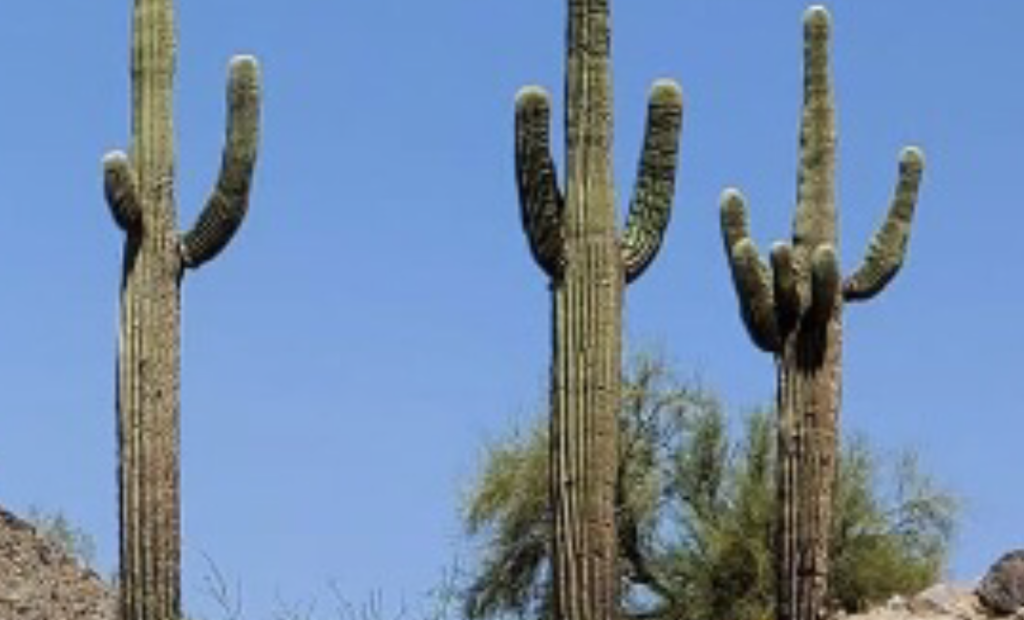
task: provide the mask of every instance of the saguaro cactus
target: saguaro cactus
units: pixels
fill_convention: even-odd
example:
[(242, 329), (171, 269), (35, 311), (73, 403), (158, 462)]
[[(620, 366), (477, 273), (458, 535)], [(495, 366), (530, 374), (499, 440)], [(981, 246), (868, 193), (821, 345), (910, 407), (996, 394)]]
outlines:
[(179, 234), (174, 197), (174, 158), (172, 116), (172, 94), (176, 52), (172, 0), (135, 0), (131, 72), (133, 111), (131, 156), (118, 151), (104, 157), (105, 192), (114, 220), (125, 234), (117, 379), (120, 529), (120, 619), (125, 620), (173, 620), (180, 617), (179, 397), (179, 338), (180, 284), (187, 269), (197, 269), (226, 247), (245, 216), (258, 141), (259, 103), (258, 66), (252, 57), (235, 57), (230, 66), (227, 139), (218, 183), (192, 230)]
[(653, 87), (637, 183), (623, 236), (618, 235), (611, 159), (612, 125), (609, 0), (569, 0), (566, 96), (566, 193), (561, 193), (549, 146), (550, 97), (537, 86), (521, 90), (516, 104), (516, 156), (522, 220), (534, 259), (550, 279), (553, 302), (553, 357), (551, 375), (551, 487), (553, 512), (553, 580), (556, 617), (563, 620), (610, 620), (617, 617), (618, 582), (614, 496), (617, 462), (617, 410), (620, 403), (622, 298), (625, 284), (638, 278), (655, 257), (669, 219), (673, 195), (682, 110), (681, 89), (671, 81), (658, 81)]
[(724, 191), (721, 206), (723, 235), (744, 322), (756, 346), (776, 357), (778, 373), (778, 462), (777, 615), (780, 620), (816, 620), (824, 615), (828, 578), (828, 534), (832, 508), (841, 378), (842, 311), (846, 302), (868, 300), (881, 291), (896, 274), (903, 262), (923, 168), (922, 152), (915, 148), (906, 148), (901, 155), (898, 184), (886, 220), (873, 239), (861, 267), (843, 282), (840, 276), (836, 227), (837, 211), (834, 180), (836, 135), (829, 72), (830, 17), (823, 7), (814, 6), (804, 16), (805, 44), (804, 106), (800, 133), (801, 155), (796, 212), (792, 243), (776, 242), (770, 253), (771, 269), (762, 260), (749, 234), (744, 198), (734, 189)]

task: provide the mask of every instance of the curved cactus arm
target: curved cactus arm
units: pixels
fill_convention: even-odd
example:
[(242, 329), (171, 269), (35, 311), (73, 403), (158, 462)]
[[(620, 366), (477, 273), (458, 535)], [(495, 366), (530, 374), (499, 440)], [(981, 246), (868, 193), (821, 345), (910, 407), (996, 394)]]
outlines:
[(773, 276), (773, 287), (775, 303), (776, 317), (780, 337), (784, 339), (798, 323), (803, 307), (800, 296), (792, 246), (782, 241), (773, 244), (770, 254)]
[(536, 261), (549, 277), (556, 278), (561, 271), (563, 256), (562, 216), (564, 204), (562, 195), (558, 186), (557, 173), (550, 152), (550, 96), (542, 88), (532, 86), (521, 89), (516, 98), (516, 171), (523, 227), (532, 253)]
[(228, 89), (228, 119), (225, 145), (220, 173), (216, 186), (192, 229), (182, 237), (181, 246), (184, 266), (195, 269), (216, 256), (229, 242), (241, 224), (248, 208), (249, 192), (256, 159), (259, 139), (260, 98), (259, 68), (256, 59), (250, 56), (238, 56), (231, 61)]
[(870, 299), (881, 291), (896, 276), (904, 261), (924, 166), (923, 152), (914, 147), (908, 147), (901, 153), (898, 184), (885, 222), (873, 237), (863, 263), (843, 284), (843, 296), (848, 301), (858, 301)]
[(767, 352), (775, 353), (779, 350), (780, 340), (776, 316), (771, 271), (760, 257), (756, 247), (749, 235), (744, 199), (738, 191), (730, 189), (724, 192), (721, 201), (721, 221), (723, 237), (743, 320), (755, 345)]
[(128, 156), (120, 151), (114, 151), (103, 158), (104, 183), (105, 195), (114, 220), (121, 229), (127, 232), (133, 232), (141, 226), (142, 218), (141, 205), (139, 200), (136, 175)]
[(824, 326), (831, 318), (836, 306), (841, 278), (838, 257), (832, 245), (825, 244), (816, 248), (811, 257), (811, 299), (807, 317), (815, 326)]
[(638, 176), (622, 241), (623, 264), (626, 282), (632, 282), (642, 274), (655, 257), (661, 245), (670, 217), (674, 193), (683, 110), (683, 100), (681, 88), (676, 82), (669, 80), (659, 80), (654, 85), (650, 96), (645, 139), (640, 161)]
[(741, 308), (741, 315), (753, 341), (762, 350), (772, 353), (778, 352), (781, 340), (778, 331), (772, 288), (771, 275), (768, 268), (761, 259), (753, 242), (749, 239), (744, 239), (733, 248), (730, 258), (734, 282)]

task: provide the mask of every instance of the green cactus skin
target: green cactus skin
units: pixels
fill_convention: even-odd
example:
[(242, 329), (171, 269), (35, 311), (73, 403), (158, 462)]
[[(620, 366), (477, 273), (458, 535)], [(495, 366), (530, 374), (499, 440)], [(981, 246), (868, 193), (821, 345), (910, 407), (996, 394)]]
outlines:
[(566, 96), (567, 190), (563, 197), (549, 149), (550, 98), (541, 88), (527, 87), (518, 94), (516, 108), (516, 157), (522, 219), (532, 255), (549, 278), (553, 301), (553, 357), (551, 371), (551, 491), (554, 514), (553, 567), (555, 617), (564, 620), (610, 620), (617, 618), (618, 582), (614, 496), (617, 461), (616, 413), (620, 397), (623, 293), (626, 284), (637, 279), (656, 256), (669, 220), (674, 188), (682, 115), (682, 93), (674, 82), (659, 80), (652, 89), (638, 179), (623, 236), (618, 235), (611, 158), (612, 128), (609, 0), (569, 0)]
[(902, 152), (895, 195), (886, 220), (874, 238), (861, 267), (845, 281), (841, 280), (838, 256), (835, 190), (835, 154), (836, 136), (829, 70), (830, 16), (824, 8), (815, 5), (804, 14), (805, 54), (804, 104), (800, 133), (801, 158), (793, 242), (773, 245), (769, 267), (759, 256), (749, 232), (745, 202), (738, 190), (725, 190), (721, 203), (722, 232), (743, 319), (755, 345), (775, 356), (777, 364), (779, 427), (777, 594), (778, 620), (818, 620), (826, 614), (825, 601), (828, 585), (828, 530), (831, 517), (841, 380), (842, 311), (845, 303), (866, 300), (879, 293), (895, 276), (904, 258), (924, 165), (922, 153), (912, 146)]
[(219, 180), (195, 226), (185, 234), (178, 233), (174, 191), (174, 155), (172, 117), (172, 96), (175, 61), (174, 18), (172, 0), (135, 0), (131, 73), (133, 110), (131, 156), (118, 151), (104, 157), (105, 192), (114, 220), (126, 235), (121, 292), (121, 308), (117, 377), (120, 531), (120, 620), (168, 620), (180, 618), (179, 383), (180, 286), (186, 269), (196, 269), (217, 255), (227, 245), (244, 218), (258, 142), (259, 106), (259, 70), (252, 57), (236, 57), (230, 64), (227, 137)]

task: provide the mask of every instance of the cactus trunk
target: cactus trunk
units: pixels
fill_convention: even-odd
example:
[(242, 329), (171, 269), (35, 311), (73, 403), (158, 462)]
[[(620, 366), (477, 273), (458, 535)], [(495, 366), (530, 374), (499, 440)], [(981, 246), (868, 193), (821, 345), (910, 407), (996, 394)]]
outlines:
[(833, 488), (836, 472), (837, 426), (841, 376), (840, 354), (841, 322), (834, 316), (823, 328), (791, 337), (778, 363), (778, 380), (777, 407), (779, 416), (777, 490), (779, 497), (776, 564), (778, 617), (782, 619), (819, 618), (825, 599), (828, 579), (828, 538), (833, 502)]
[(840, 286), (835, 188), (835, 122), (829, 71), (830, 17), (823, 7), (813, 7), (805, 13), (805, 56), (804, 107), (800, 136), (801, 158), (796, 215), (792, 242), (775, 244), (771, 253), (771, 268), (762, 261), (750, 237), (744, 200), (736, 190), (726, 190), (722, 202), (722, 231), (744, 321), (755, 345), (775, 356), (777, 369), (778, 444), (776, 544), (776, 615), (779, 620), (818, 620), (828, 614), (829, 535), (833, 509), (841, 380), (842, 314), (846, 302), (869, 299), (883, 289), (902, 266), (923, 168), (920, 151), (910, 147), (902, 153), (897, 189), (885, 223), (874, 238), (862, 266)]
[(613, 495), (617, 456), (617, 412), (621, 369), (621, 326), (623, 278), (616, 237), (608, 146), (611, 141), (607, 10), (596, 2), (570, 2), (569, 78), (567, 84), (568, 127), (565, 146), (568, 155), (563, 277), (551, 284), (555, 317), (552, 385), (554, 392), (551, 425), (551, 486), (554, 496), (554, 604), (559, 618), (606, 620), (613, 618), (617, 598), (616, 537)]
[(174, 190), (174, 156), (172, 104), (175, 51), (173, 6), (170, 0), (136, 0), (134, 5), (132, 63), (133, 140), (130, 157), (117, 151), (104, 159), (105, 188), (112, 215), (126, 235), (122, 275), (119, 344), (117, 366), (117, 427), (119, 454), (120, 590), (119, 617), (123, 620), (174, 620), (181, 617), (180, 570), (181, 566), (179, 464), (180, 287), (186, 267), (195, 268), (225, 246), (244, 216), (257, 139), (258, 89), (256, 66), (250, 58), (235, 61), (229, 92), (230, 111), (228, 143), (220, 181), (194, 230), (184, 237), (178, 232)]
[[(617, 428), (614, 413), (618, 404), (621, 337), (617, 327), (621, 318), (621, 287), (613, 286), (620, 269), (607, 260), (607, 248), (597, 242), (578, 248), (576, 256), (586, 267), (567, 273), (564, 282), (553, 292), (557, 326), (554, 335), (553, 403), (551, 425), (551, 486), (554, 498), (554, 560), (555, 605), (560, 618), (611, 619), (615, 614), (617, 596), (616, 535), (613, 491), (616, 472)], [(604, 287), (594, 285), (598, 276), (607, 283)]]
[(548, 95), (536, 87), (522, 90), (517, 100), (517, 162), (523, 222), (533, 255), (551, 280), (553, 314), (552, 339), (550, 448), (551, 470), (550, 487), (553, 524), (552, 558), (555, 614), (559, 620), (611, 620), (617, 616), (618, 589), (617, 544), (614, 497), (617, 469), (617, 412), (620, 405), (623, 294), (626, 283), (638, 277), (655, 256), (667, 225), (674, 185), (682, 102), (677, 85), (659, 81), (652, 94), (647, 135), (636, 193), (623, 239), (619, 240), (611, 165), (612, 140), (609, 6), (607, 0), (570, 0), (566, 84), (566, 191), (563, 199), (550, 155), (548, 129), (550, 112)]
[(178, 275), (180, 271), (173, 190), (174, 158), (172, 119), (173, 43), (173, 18), (170, 7), (140, 2), (135, 6), (133, 68), (133, 152), (139, 196), (143, 205), (141, 224), (148, 234), (126, 238), (122, 291), (118, 386), (121, 510), (121, 568), (122, 618), (174, 618), (180, 611), (180, 537), (178, 448), (179, 428), (179, 304)]

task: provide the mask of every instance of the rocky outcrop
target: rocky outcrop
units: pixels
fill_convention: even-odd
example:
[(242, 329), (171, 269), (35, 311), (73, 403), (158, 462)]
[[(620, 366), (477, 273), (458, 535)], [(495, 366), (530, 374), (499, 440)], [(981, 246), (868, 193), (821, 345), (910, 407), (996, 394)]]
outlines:
[(0, 620), (115, 620), (115, 595), (113, 589), (94, 572), (80, 565), (78, 561), (38, 534), (33, 526), (0, 508)]
[[(987, 576), (979, 584), (965, 583), (942, 583), (934, 585), (916, 595), (909, 597), (896, 596), (887, 603), (862, 614), (846, 616), (841, 620), (1024, 620), (1024, 608), (1019, 607), (1008, 612), (995, 610), (982, 600), (982, 590), (991, 588), (983, 585), (991, 579)], [(999, 591), (1004, 592), (1003, 588), (1010, 573), (1003, 569), (1013, 562), (1004, 562), (1006, 556), (990, 570), (989, 575), (1000, 574)]]
[(1024, 550), (1018, 550), (1006, 554), (993, 565), (977, 587), (977, 594), (982, 604), (992, 613), (996, 615), (1007, 615), (1016, 613), (1024, 609)]

